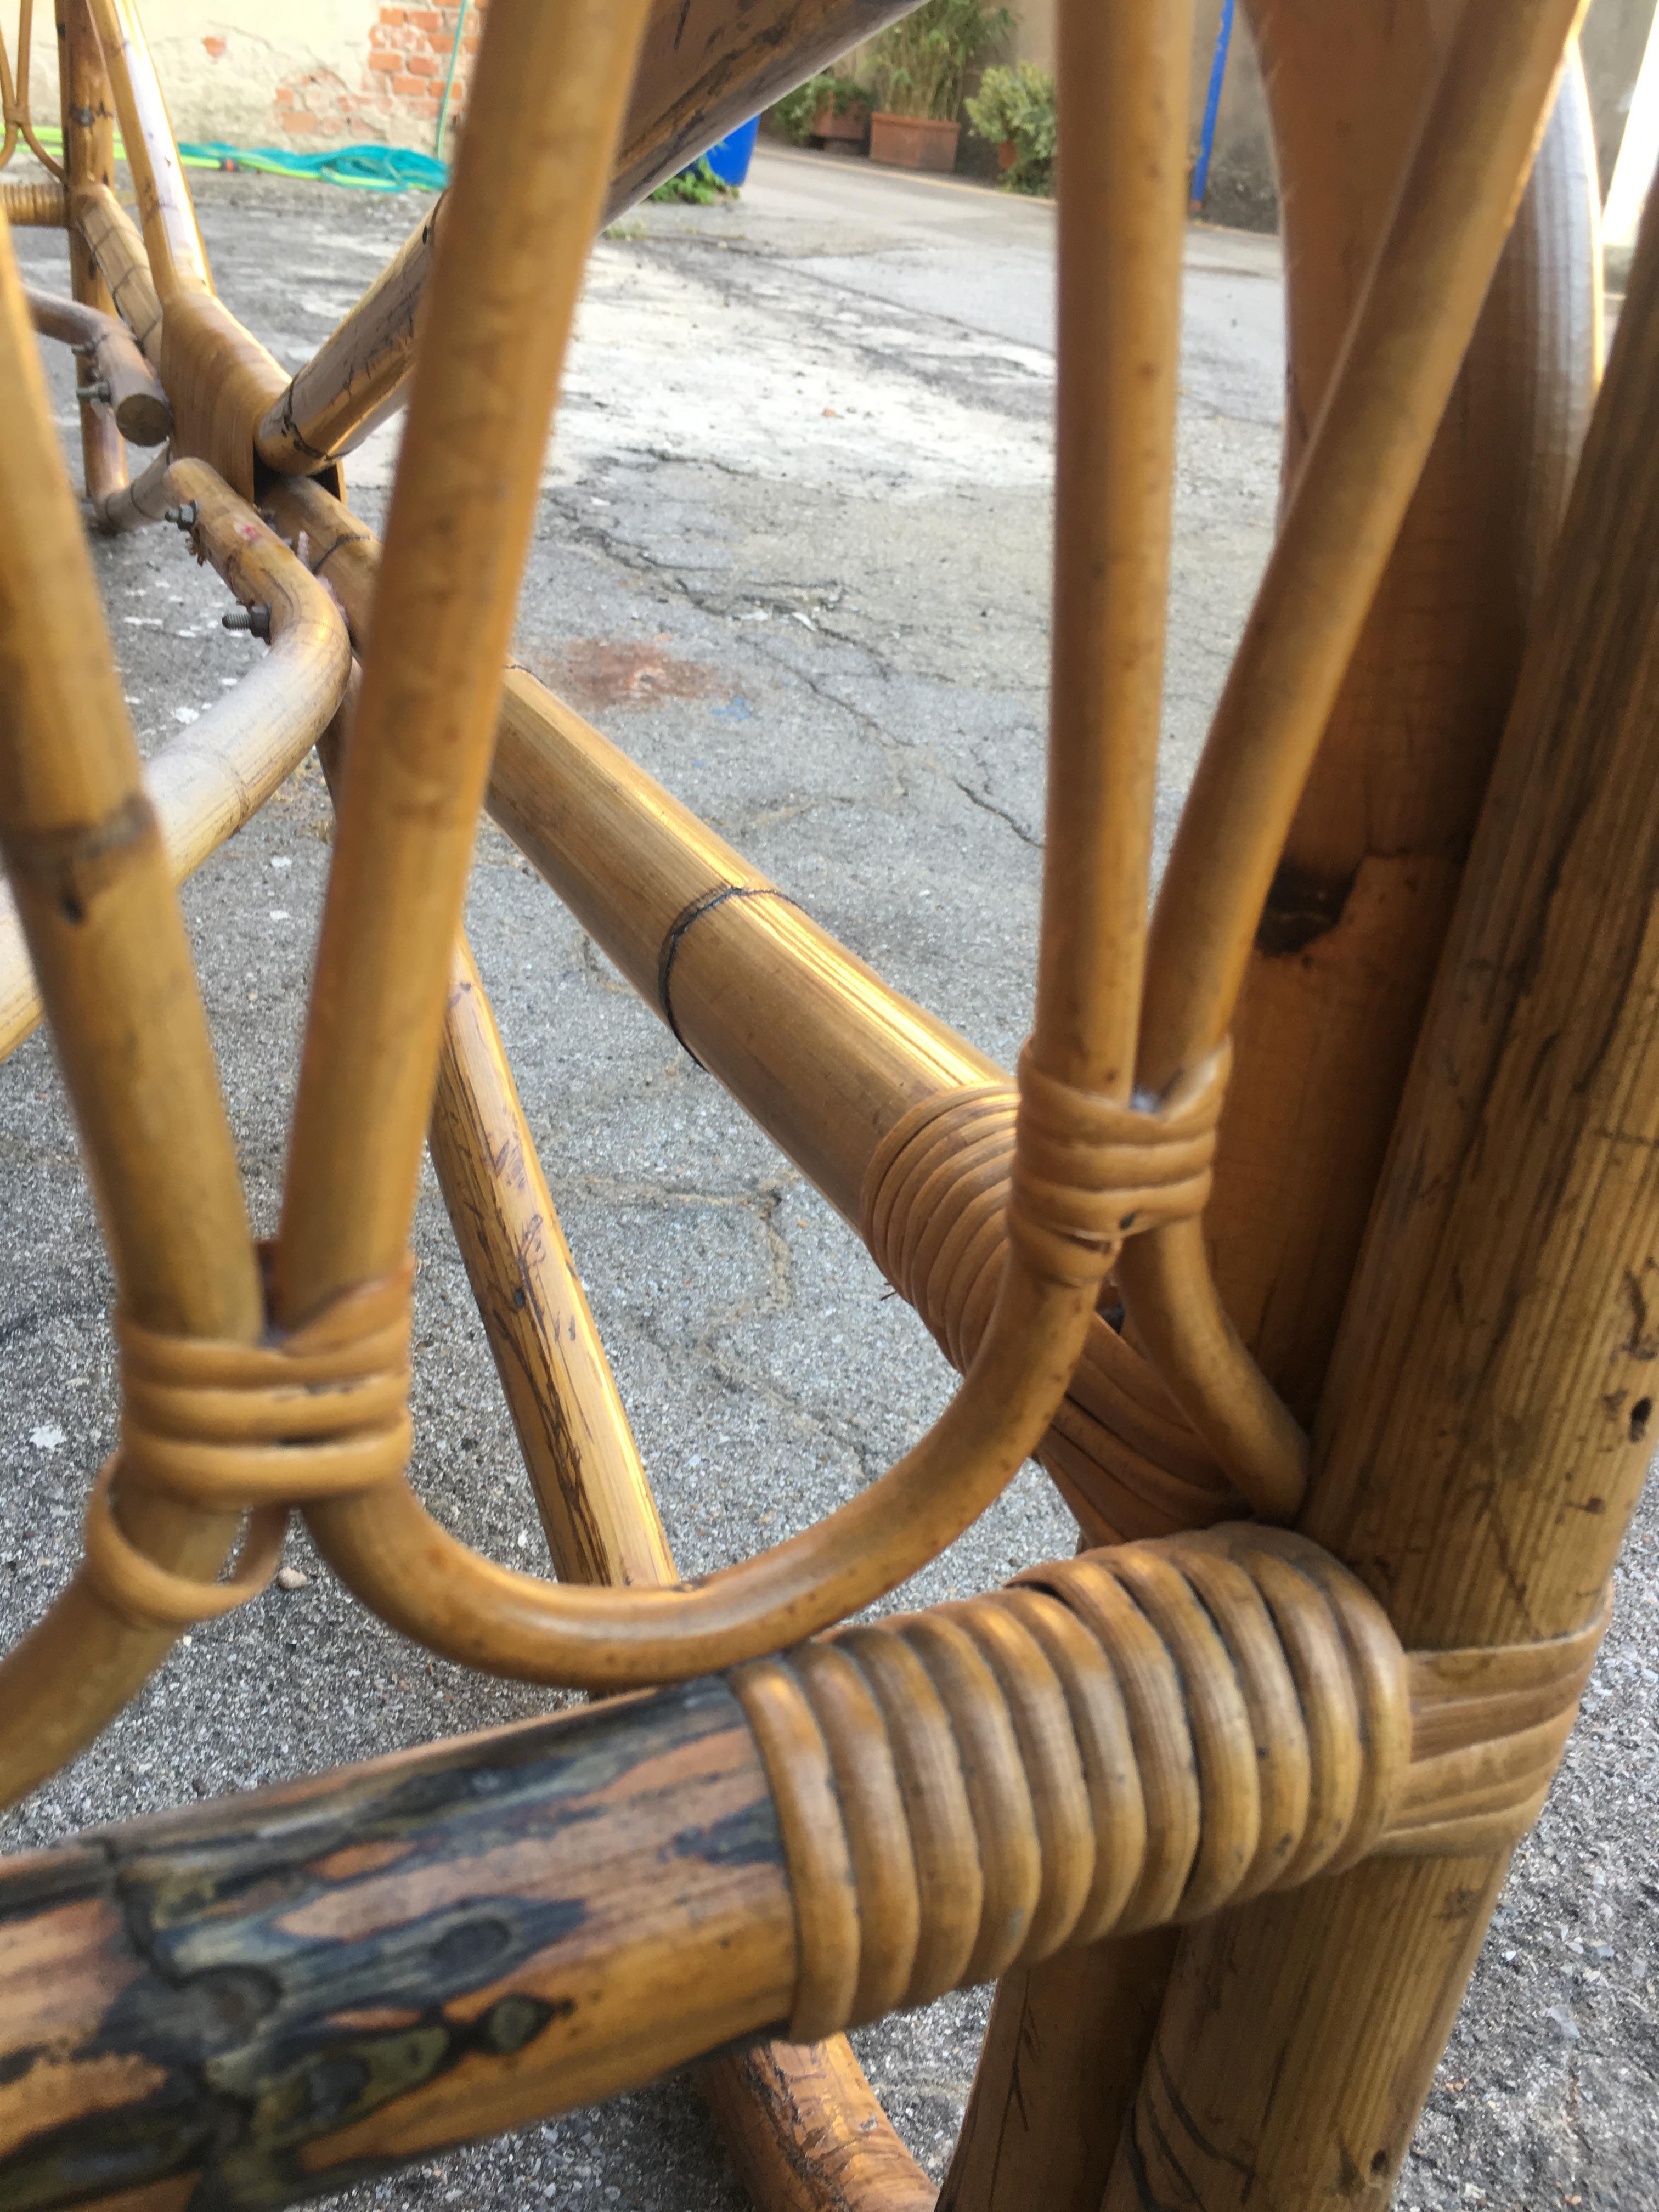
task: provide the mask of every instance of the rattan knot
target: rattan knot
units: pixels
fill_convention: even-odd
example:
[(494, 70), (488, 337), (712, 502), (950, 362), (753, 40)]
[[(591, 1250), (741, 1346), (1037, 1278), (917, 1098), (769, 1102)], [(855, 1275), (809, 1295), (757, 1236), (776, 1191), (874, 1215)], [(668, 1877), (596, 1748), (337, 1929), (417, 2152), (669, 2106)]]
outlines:
[(1054, 1279), (1082, 1284), (1099, 1279), (1103, 1259), (1127, 1237), (1200, 1213), (1209, 1196), (1218, 1127), (1231, 1056), (1226, 1044), (1180, 1079), (1153, 1109), (1123, 1105), (1059, 1081), (1036, 1066), (1029, 1042), (1020, 1054), (1016, 1140), (1010, 1191), (1009, 1228), (1036, 1270)]
[[(290, 1507), (365, 1491), (402, 1476), (413, 1439), (407, 1403), (413, 1260), (394, 1275), (343, 1293), (301, 1328), (252, 1345), (161, 1334), (118, 1314), (115, 1324), (123, 1385), (120, 1444), (94, 1485), (86, 1524), (86, 1572), (94, 1587), (118, 1610), (141, 1624), (177, 1629), (228, 1612), (262, 1590), (276, 1566)], [(118, 1471), (122, 1480), (212, 1513), (250, 1513), (253, 1517), (233, 1575), (211, 1583), (164, 1571), (127, 1540), (114, 1513), (111, 1492)]]
[(1036, 1571), (1006, 1590), (918, 1616), (844, 1630), (732, 1675), (772, 1779), (796, 1903), (801, 1957), (790, 2036), (805, 2042), (1106, 1934), (1202, 1917), (1229, 1903), (1357, 1860), (1374, 1847), (1407, 1774), (1412, 1741), (1406, 1660), (1382, 1610), (1353, 1576), (1303, 1539), (1249, 1526), (1121, 1547)]
[(955, 1366), (966, 1370), (989, 1318), (1012, 1224), (1031, 1264), (1049, 1279), (1092, 1282), (1100, 1272), (1102, 1255), (1125, 1237), (1200, 1212), (1208, 1197), (1218, 1123), (1231, 1056), (1224, 1046), (1153, 1110), (1121, 1107), (1053, 1081), (1021, 1055), (1019, 1091), (1000, 1083), (941, 1091), (911, 1110), (890, 1131), (875, 1152), (863, 1187), (860, 1229), (883, 1274), (918, 1312)]

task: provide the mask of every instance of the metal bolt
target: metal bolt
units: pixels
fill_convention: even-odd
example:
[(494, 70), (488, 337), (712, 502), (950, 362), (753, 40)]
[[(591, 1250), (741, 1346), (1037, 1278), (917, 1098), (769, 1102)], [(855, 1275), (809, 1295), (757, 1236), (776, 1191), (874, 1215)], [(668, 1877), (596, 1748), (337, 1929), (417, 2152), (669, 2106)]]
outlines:
[(199, 510), (196, 502), (189, 502), (180, 506), (171, 507), (165, 510), (165, 520), (184, 532), (194, 528)]
[(270, 635), (270, 610), (267, 604), (259, 603), (248, 606), (240, 606), (227, 611), (222, 618), (222, 628), (230, 631), (247, 631), (256, 637), (268, 639)]
[(83, 384), (77, 386), (77, 398), (83, 403), (97, 403), (108, 404), (111, 395), (110, 386), (106, 379)]

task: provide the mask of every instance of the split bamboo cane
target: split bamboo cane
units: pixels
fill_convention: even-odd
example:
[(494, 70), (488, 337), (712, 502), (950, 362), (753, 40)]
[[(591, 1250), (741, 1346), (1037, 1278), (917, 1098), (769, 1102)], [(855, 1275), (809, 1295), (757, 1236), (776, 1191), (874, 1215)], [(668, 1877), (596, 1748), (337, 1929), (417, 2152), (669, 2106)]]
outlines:
[[(1443, 1644), (1468, 1636), (1543, 1638), (1587, 1613), (1616, 1553), (1650, 1460), (1651, 1341), (1639, 1316), (1659, 1225), (1659, 1068), (1654, 1059), (1659, 814), (1650, 767), (1655, 529), (1659, 527), (1659, 224), (1648, 221), (1545, 599), (1479, 830), (1325, 1392), (1309, 1527), (1360, 1568), (1405, 1634)], [(1220, 2212), (1253, 2202), (1304, 2203), (1340, 2190), (1356, 2205), (1385, 2206), (1505, 1869), (1502, 1854), (1346, 1874), (1286, 1911), (1255, 1905), (1186, 1938), (1133, 2123), (1106, 2199), (1108, 2212), (1158, 2201)]]

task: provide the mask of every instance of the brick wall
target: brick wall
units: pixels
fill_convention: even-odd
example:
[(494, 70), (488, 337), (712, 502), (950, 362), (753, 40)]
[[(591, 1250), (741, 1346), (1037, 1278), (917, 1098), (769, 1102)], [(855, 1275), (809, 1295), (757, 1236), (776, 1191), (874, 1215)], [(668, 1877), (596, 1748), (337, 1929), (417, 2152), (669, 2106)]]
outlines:
[[(275, 94), (275, 125), (281, 136), (304, 148), (331, 141), (382, 140), (431, 151), (460, 10), (456, 5), (427, 7), (381, 5), (368, 31), (368, 49), (356, 83), (351, 70), (313, 66), (281, 82)], [(449, 111), (447, 142), (465, 110), (466, 89), (480, 35), (486, 0), (472, 0), (463, 33)]]

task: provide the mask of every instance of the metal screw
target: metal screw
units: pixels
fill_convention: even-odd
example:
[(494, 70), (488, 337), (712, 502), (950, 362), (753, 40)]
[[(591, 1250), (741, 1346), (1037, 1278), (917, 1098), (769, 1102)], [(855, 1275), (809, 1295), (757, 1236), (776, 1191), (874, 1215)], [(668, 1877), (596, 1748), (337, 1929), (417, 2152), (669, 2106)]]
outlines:
[(247, 631), (256, 637), (268, 639), (270, 635), (270, 610), (267, 604), (259, 603), (248, 606), (240, 606), (227, 611), (222, 618), (222, 628), (230, 631)]
[(106, 379), (81, 385), (77, 388), (77, 398), (83, 403), (94, 402), (107, 404), (111, 397), (110, 386)]
[(165, 520), (184, 532), (195, 527), (199, 509), (194, 501), (165, 509)]

